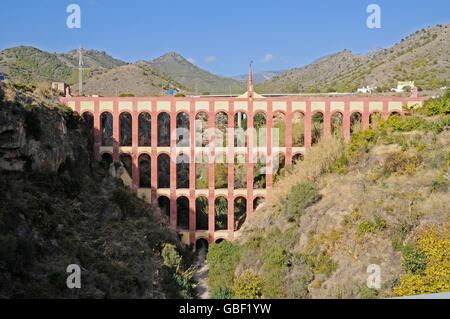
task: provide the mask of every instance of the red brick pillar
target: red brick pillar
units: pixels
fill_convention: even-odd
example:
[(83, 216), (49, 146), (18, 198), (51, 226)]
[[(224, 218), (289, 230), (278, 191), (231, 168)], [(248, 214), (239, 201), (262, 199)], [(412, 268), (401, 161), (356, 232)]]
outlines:
[(138, 147), (138, 119), (137, 102), (135, 98), (133, 101), (131, 114), (132, 118), (132, 155), (131, 153), (132, 159), (132, 189), (135, 193), (139, 187), (140, 183), (139, 168), (139, 161), (138, 156), (139, 158)]
[(113, 114), (112, 112), (113, 120), (113, 161), (118, 163), (119, 159), (119, 153), (120, 127), (119, 128), (120, 119), (119, 121), (120, 116), (118, 108), (118, 102), (116, 98), (113, 103)]
[(189, 143), (190, 149), (189, 175), (189, 231), (189, 240), (191, 243), (195, 243), (196, 219), (196, 199), (195, 188), (196, 184), (195, 163), (195, 104), (192, 100), (190, 103), (189, 122), (189, 133), (190, 139)]
[(330, 136), (331, 134), (331, 116), (330, 105), (330, 101), (328, 98), (325, 102), (324, 124), (324, 137)]
[(80, 109), (81, 109), (80, 105), (80, 101), (78, 98), (75, 102), (75, 112), (79, 114), (80, 115), (82, 115)]
[(248, 158), (247, 165), (247, 203), (250, 203), (250, 205), (247, 204), (247, 217), (251, 217), (253, 214), (253, 174), (254, 152), (254, 132), (253, 115), (254, 117), (253, 110), (253, 104), (250, 100), (248, 103), (247, 132), (247, 160)]
[(364, 102), (364, 107), (362, 117), (362, 129), (369, 129), (370, 125), (370, 117), (369, 104), (369, 100), (365, 99)]
[(229, 102), (228, 119), (227, 146), (228, 151), (226, 158), (228, 165), (228, 219), (227, 217), (228, 224), (228, 228), (229, 240), (233, 240), (234, 228), (234, 105), (232, 101)]
[(383, 100), (383, 114), (382, 114), (384, 119), (387, 120), (389, 117), (389, 108), (388, 103), (390, 103), (386, 100)]
[(170, 123), (170, 223), (173, 229), (177, 229), (177, 207), (176, 203), (177, 199), (176, 192), (176, 161), (177, 157), (176, 146), (176, 113), (175, 102), (172, 98), (171, 102)]
[(157, 128), (158, 130), (157, 119), (158, 115), (156, 107), (156, 102), (157, 101), (153, 100), (151, 106), (151, 164), (151, 196), (154, 207), (156, 207), (158, 203), (157, 200), (157, 190), (158, 186), (157, 183), (158, 173), (157, 160), (158, 156), (157, 149)]
[(274, 155), (272, 151), (273, 139), (272, 133), (273, 121), (273, 105), (272, 101), (269, 101), (267, 106), (266, 131), (266, 189), (272, 188), (273, 180), (273, 168)]
[(292, 147), (293, 143), (292, 134), (292, 127), (293, 117), (292, 106), (292, 102), (290, 99), (287, 103), (286, 118), (286, 128), (285, 132), (286, 136), (286, 145), (285, 164), (286, 166), (291, 165), (292, 165)]
[(94, 100), (94, 112), (93, 116), (94, 124), (93, 122), (94, 128), (94, 151), (95, 159), (97, 160), (101, 160), (100, 149), (102, 141), (101, 125), (100, 116), (99, 103), (99, 99)]
[(349, 99), (346, 99), (345, 102), (344, 106), (343, 123), (343, 134), (345, 142), (349, 142), (350, 140), (350, 104)]
[(214, 242), (215, 222), (215, 114), (212, 102), (209, 102), (209, 110), (208, 114), (209, 124), (208, 128), (209, 136), (209, 153), (208, 157), (209, 163), (209, 180), (208, 187), (209, 191), (208, 196), (208, 210), (209, 208), (208, 218), (209, 243)]
[(304, 137), (305, 151), (308, 152), (311, 147), (312, 140), (311, 129), (312, 122), (311, 105), (311, 101), (309, 100), (307, 101), (306, 102), (306, 107), (304, 119), (304, 124), (305, 130)]

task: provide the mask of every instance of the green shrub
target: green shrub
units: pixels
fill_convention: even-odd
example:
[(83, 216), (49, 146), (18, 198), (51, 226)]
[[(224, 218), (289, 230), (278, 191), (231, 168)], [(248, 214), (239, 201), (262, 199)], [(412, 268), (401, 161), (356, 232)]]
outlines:
[(378, 299), (379, 297), (379, 291), (375, 289), (371, 288), (369, 288), (365, 285), (363, 285), (360, 291), (360, 298), (363, 299)]
[(377, 227), (375, 223), (369, 220), (365, 219), (366, 220), (361, 221), (359, 225), (358, 226), (357, 233), (358, 235), (362, 235), (368, 233), (376, 233), (377, 229)]
[(419, 110), (423, 113), (428, 116), (449, 114), (450, 112), (450, 89), (447, 89), (446, 93), (441, 97), (436, 98), (427, 100), (424, 104), (424, 106)]
[(255, 273), (247, 272), (234, 281), (233, 290), (233, 298), (238, 299), (257, 299), (261, 298), (263, 288), (264, 284), (263, 278)]
[(165, 243), (161, 254), (163, 258), (164, 264), (170, 268), (174, 269), (178, 269), (182, 260), (181, 256), (179, 254), (176, 249), (176, 246), (172, 244), (168, 243)]
[(223, 241), (218, 244), (214, 243), (210, 245), (207, 256), (207, 260), (209, 267), (208, 277), (210, 290), (213, 291), (218, 287), (226, 287), (230, 289), (232, 288), (235, 268), (239, 258), (240, 248), (226, 241)]
[(427, 265), (426, 255), (417, 247), (411, 243), (407, 243), (403, 249), (402, 261), (402, 265), (405, 271), (410, 274), (421, 274), (425, 269)]
[(298, 220), (304, 212), (305, 208), (317, 201), (322, 197), (319, 193), (318, 188), (314, 183), (308, 182), (300, 182), (292, 187), (287, 199), (284, 203), (283, 212), (284, 216), (290, 221)]
[(212, 299), (231, 299), (232, 295), (232, 291), (230, 288), (223, 286), (219, 286), (214, 289), (210, 297)]

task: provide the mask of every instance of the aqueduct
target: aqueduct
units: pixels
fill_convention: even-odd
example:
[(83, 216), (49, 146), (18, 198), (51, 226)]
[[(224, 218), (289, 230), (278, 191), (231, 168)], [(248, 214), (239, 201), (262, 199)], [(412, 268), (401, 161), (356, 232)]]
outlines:
[[(344, 139), (349, 141), (353, 123), (358, 121), (363, 129), (369, 128), (372, 114), (377, 113), (386, 118), (392, 113), (405, 114), (404, 106), (421, 105), (426, 99), (415, 94), (411, 97), (315, 97), (291, 96), (269, 97), (254, 93), (250, 69), (247, 93), (237, 97), (78, 97), (65, 96), (60, 100), (78, 113), (92, 118), (95, 157), (99, 160), (108, 158), (115, 162), (122, 161), (127, 169), (122, 178), (137, 194), (160, 208), (168, 214), (171, 226), (180, 233), (185, 243), (193, 243), (203, 238), (210, 243), (221, 239), (232, 240), (235, 232), (247, 218), (251, 217), (259, 201), (263, 199), (282, 169), (305, 155), (317, 139), (317, 134), (326, 136), (332, 133), (335, 121), (341, 121)], [(245, 141), (237, 141), (234, 134), (236, 129), (242, 129)], [(206, 123), (207, 129), (198, 129), (199, 123)], [(131, 127), (129, 134), (121, 128), (126, 125)], [(227, 214), (220, 214), (218, 207), (224, 208)]]

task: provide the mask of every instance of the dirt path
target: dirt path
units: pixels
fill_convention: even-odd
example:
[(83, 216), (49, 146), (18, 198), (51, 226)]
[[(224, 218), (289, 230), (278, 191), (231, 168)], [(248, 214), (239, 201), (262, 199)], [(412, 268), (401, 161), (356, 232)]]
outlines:
[(193, 277), (197, 284), (197, 295), (199, 299), (208, 299), (209, 297), (208, 284), (207, 286), (208, 273), (209, 267), (206, 261), (206, 249), (201, 249), (198, 254), (196, 261), (194, 265), (196, 269)]

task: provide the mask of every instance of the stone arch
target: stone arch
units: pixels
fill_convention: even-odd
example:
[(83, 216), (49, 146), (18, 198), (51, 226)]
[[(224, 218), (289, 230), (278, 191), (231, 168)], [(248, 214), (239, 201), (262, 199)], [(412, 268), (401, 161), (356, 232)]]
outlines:
[(170, 146), (170, 123), (171, 119), (169, 114), (165, 112), (161, 112), (158, 116), (157, 121), (158, 142), (158, 146)]
[(292, 161), (294, 165), (299, 163), (304, 160), (304, 155), (301, 153), (297, 153), (293, 155)]
[(247, 188), (247, 166), (246, 155), (241, 153), (239, 153), (235, 155), (234, 160), (234, 189), (242, 189)]
[(369, 117), (369, 128), (371, 128), (372, 129), (377, 127), (380, 123), (380, 122), (383, 118), (382, 113), (380, 112), (374, 111), (376, 112), (372, 112)]
[(100, 121), (102, 137), (102, 141), (101, 145), (104, 146), (113, 146), (113, 117), (111, 113), (109, 112), (103, 112), (100, 117)]
[(207, 113), (203, 111), (197, 113), (195, 119), (195, 142), (197, 147), (206, 147), (209, 143), (209, 135), (208, 131), (209, 123), (209, 117)]
[(216, 113), (215, 118), (215, 146), (218, 147), (226, 147), (227, 145), (227, 136), (228, 120), (228, 116), (225, 112), (221, 111)]
[(259, 205), (261, 205), (264, 201), (264, 197), (258, 196), (259, 197), (255, 197), (253, 201), (253, 211), (255, 211)]
[(219, 239), (218, 237), (215, 241), (216, 244), (220, 244), (222, 242), (226, 241), (226, 239), (221, 237)]
[(120, 146), (131, 146), (132, 144), (132, 119), (131, 114), (127, 112), (124, 112), (120, 114), (119, 119), (119, 127), (120, 135), (119, 139), (120, 143)]
[(196, 154), (195, 161), (195, 169), (196, 181), (195, 179), (196, 185), (196, 189), (205, 189), (209, 187), (209, 163), (208, 156), (206, 153), (200, 152)]
[(188, 147), (190, 144), (190, 133), (189, 135), (190, 128), (189, 115), (185, 112), (181, 112), (177, 114), (176, 121), (176, 129), (177, 143), (177, 147)]
[(331, 126), (331, 133), (334, 135), (342, 135), (343, 131), (343, 113), (339, 111), (336, 111), (332, 113), (330, 122)]
[(208, 250), (209, 243), (208, 242), (205, 238), (200, 238), (196, 240), (195, 245), (195, 249), (196, 251), (205, 250), (206, 253)]
[[(286, 116), (284, 112), (280, 111), (277, 111), (273, 113), (273, 119), (272, 140), (272, 147), (286, 147)], [(278, 133), (277, 135), (277, 131), (278, 129)]]
[(253, 143), (254, 147), (266, 147), (267, 145), (267, 122), (266, 115), (265, 113), (260, 111), (255, 113), (253, 119), (254, 134), (253, 139)]
[(169, 218), (170, 218), (170, 199), (166, 196), (159, 196), (158, 199), (158, 206), (160, 209), (163, 215)]
[(228, 217), (228, 202), (226, 198), (222, 196), (220, 196), (215, 199), (215, 203), (214, 207), (215, 211), (215, 231), (221, 230), (225, 230), (227, 229)]
[(350, 117), (350, 133), (354, 133), (361, 130), (362, 128), (362, 113), (357, 111), (355, 112), (353, 112)]
[(228, 186), (228, 165), (227, 160), (226, 153), (222, 152), (216, 154), (215, 161), (215, 187), (216, 189), (227, 188)]
[(150, 188), (151, 186), (151, 157), (147, 154), (141, 154), (138, 159), (139, 171), (139, 187), (144, 188)]
[(176, 204), (177, 208), (177, 228), (180, 229), (189, 229), (189, 200), (186, 196), (182, 196), (177, 198)]
[(234, 146), (237, 147), (246, 147), (247, 145), (247, 114), (244, 112), (236, 112), (234, 115)]
[(151, 146), (151, 117), (150, 113), (146, 112), (143, 112), (139, 114), (138, 119), (138, 146)]
[(292, 146), (295, 147), (303, 147), (304, 145), (305, 127), (304, 116), (303, 112), (297, 111), (293, 113), (292, 128)]
[(280, 152), (276, 154), (275, 154), (273, 158), (272, 164), (273, 174), (273, 182), (275, 182), (279, 180), (283, 175), (284, 177), (285, 169), (285, 154), (281, 152)]
[(157, 170), (158, 188), (170, 188), (170, 156), (165, 153), (158, 155), (157, 162)]
[(317, 143), (323, 135), (324, 127), (324, 115), (323, 113), (319, 111), (315, 111), (312, 116), (311, 121), (311, 144), (313, 145)]
[(91, 150), (93, 145), (94, 145), (94, 118), (93, 114), (89, 111), (86, 111), (82, 113), (83, 123), (84, 127), (87, 132), (89, 132), (88, 137)]
[(126, 170), (130, 177), (132, 177), (132, 167), (133, 163), (132, 162), (132, 158), (130, 154), (126, 153), (121, 153), (119, 159), (120, 157), (120, 160), (124, 166), (125, 170)]
[(254, 158), (253, 165), (253, 188), (257, 189), (266, 188), (266, 155), (262, 153), (257, 153)]
[(177, 156), (176, 161), (176, 187), (177, 189), (184, 188), (189, 188), (189, 173), (190, 163), (189, 156), (183, 153), (182, 153)]
[(247, 209), (247, 201), (245, 197), (236, 197), (234, 200), (234, 231), (238, 231), (242, 226), (246, 219), (247, 213), (246, 215)]
[(207, 197), (203, 196), (200, 196), (196, 198), (196, 229), (199, 230), (208, 230), (209, 210), (209, 202)]
[(111, 163), (113, 162), (113, 159), (112, 154), (108, 153), (109, 152), (105, 152), (101, 154), (101, 161), (105, 168), (109, 168)]

